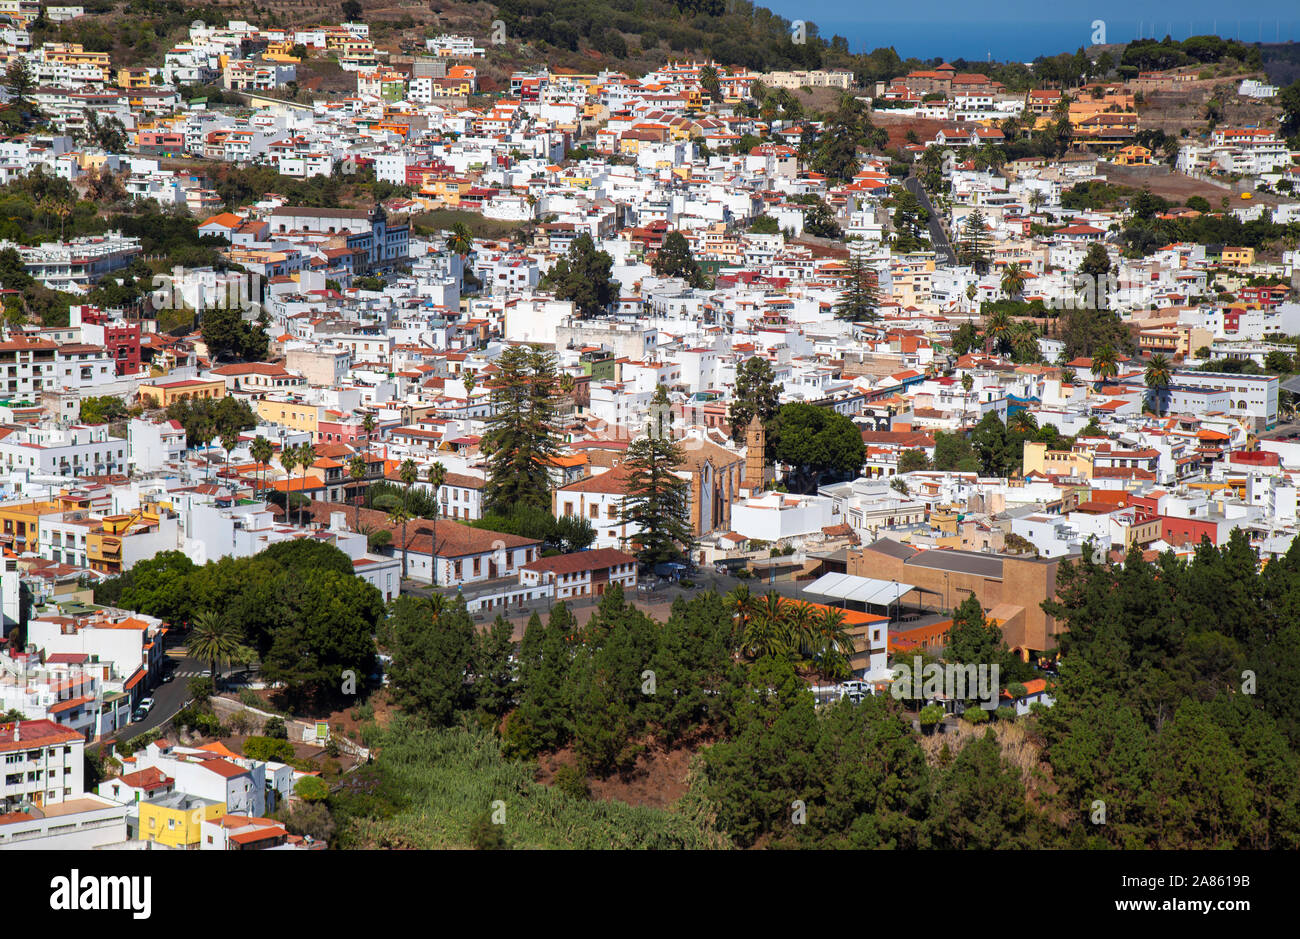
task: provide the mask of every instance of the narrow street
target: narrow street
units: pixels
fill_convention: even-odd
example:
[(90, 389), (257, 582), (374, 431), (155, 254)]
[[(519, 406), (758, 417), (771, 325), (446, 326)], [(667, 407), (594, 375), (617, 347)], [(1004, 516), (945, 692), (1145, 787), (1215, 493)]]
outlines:
[(956, 255), (941, 222), (939, 215), (933, 207), (919, 178), (914, 175), (910, 175), (904, 179), (904, 185), (917, 199), (929, 215), (928, 226), (932, 245), (937, 255), (941, 255), (939, 262), (953, 265), (957, 263)]
[(111, 746), (114, 741), (129, 739), (165, 724), (189, 701), (188, 683), (190, 678), (199, 675), (207, 665), (188, 655), (183, 646), (175, 646), (167, 649), (164, 675), (169, 671), (175, 676), (171, 682), (160, 682), (144, 696), (154, 698), (155, 704), (145, 720), (130, 723), (115, 733), (104, 737), (99, 743)]

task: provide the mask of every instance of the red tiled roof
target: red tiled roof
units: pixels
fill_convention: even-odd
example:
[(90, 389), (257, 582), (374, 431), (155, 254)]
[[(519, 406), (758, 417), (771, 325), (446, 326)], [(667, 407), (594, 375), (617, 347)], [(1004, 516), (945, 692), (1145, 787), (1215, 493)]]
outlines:
[(531, 562), (524, 566), (525, 570), (563, 574), (587, 571), (603, 570), (617, 565), (636, 564), (636, 557), (613, 548), (602, 548), (543, 558)]

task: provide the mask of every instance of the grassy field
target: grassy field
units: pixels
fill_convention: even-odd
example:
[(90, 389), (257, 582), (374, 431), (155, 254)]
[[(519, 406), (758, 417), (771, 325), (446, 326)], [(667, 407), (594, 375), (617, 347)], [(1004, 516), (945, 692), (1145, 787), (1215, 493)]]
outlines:
[(435, 230), (450, 230), (455, 223), (462, 222), (469, 226), (475, 237), (487, 239), (499, 239), (507, 237), (521, 227), (522, 223), (489, 219), (477, 213), (467, 211), (448, 209), (442, 209), (411, 216), (412, 225)]
[[(528, 849), (631, 849), (726, 848), (730, 841), (713, 830), (705, 811), (688, 795), (671, 811), (628, 805), (620, 802), (579, 800), (535, 781), (533, 765), (505, 760), (493, 734), (462, 729), (431, 730), (398, 723), (383, 732), (375, 765), (362, 771), (357, 786), (372, 785), (379, 798), (362, 794), (342, 797), (348, 808), (340, 832), (343, 848), (454, 849), (472, 847), (471, 828), (475, 821), (495, 809), (504, 813), (503, 833), (509, 847)], [(350, 810), (385, 803), (387, 794), (394, 794), (401, 801), (379, 817), (361, 817)]]

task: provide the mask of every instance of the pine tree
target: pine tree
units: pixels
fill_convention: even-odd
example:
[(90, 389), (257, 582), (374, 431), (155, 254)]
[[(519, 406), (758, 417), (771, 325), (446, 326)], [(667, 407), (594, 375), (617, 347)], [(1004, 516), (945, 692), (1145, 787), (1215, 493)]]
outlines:
[(583, 233), (572, 242), (565, 257), (558, 260), (543, 280), (543, 285), (553, 288), (557, 299), (573, 301), (580, 317), (591, 317), (604, 313), (617, 298), (620, 287), (619, 283), (611, 278), (613, 259), (607, 252), (597, 250), (591, 235)]
[(491, 384), (493, 411), (483, 443), (484, 450), (489, 453), (485, 500), (488, 511), (508, 516), (525, 507), (537, 507), (549, 512), (551, 507), (549, 464), (558, 451), (553, 403), (557, 393), (557, 381), (553, 354), (521, 346), (507, 348), (498, 360), (499, 373)]
[(743, 441), (747, 426), (756, 414), (765, 425), (774, 418), (780, 406), (780, 397), (784, 386), (775, 382), (775, 375), (769, 363), (758, 355), (747, 359), (737, 370), (735, 384), (728, 412), (728, 419), (734, 440)]
[(871, 269), (860, 255), (851, 254), (848, 264), (848, 276), (839, 301), (835, 307), (835, 317), (856, 322), (872, 322), (879, 318), (877, 311), (881, 298), (877, 273)]
[(621, 515), (621, 523), (638, 525), (638, 560), (647, 567), (664, 562), (677, 561), (687, 556), (693, 540), (690, 521), (690, 498), (688, 481), (675, 474), (674, 469), (683, 462), (683, 453), (671, 437), (671, 417), (668, 407), (667, 389), (660, 384), (652, 404), (653, 419), (646, 434), (629, 445), (624, 466), (631, 470)]
[(577, 630), (575, 620), (562, 600), (553, 608), (545, 626), (537, 613), (529, 620), (521, 646), (519, 675), (520, 705), (510, 716), (504, 736), (504, 751), (510, 757), (528, 757), (563, 746), (571, 738), (573, 730), (570, 678), (572, 667), (572, 643)]
[(959, 256), (959, 261), (972, 267), (977, 275), (982, 275), (987, 272), (990, 262), (990, 251), (986, 217), (977, 209), (967, 217), (964, 227), (964, 241)]
[(651, 265), (653, 272), (659, 276), (683, 278), (693, 287), (704, 287), (704, 278), (699, 266), (693, 257), (685, 237), (678, 231), (673, 231), (666, 236), (660, 249), (655, 256)]

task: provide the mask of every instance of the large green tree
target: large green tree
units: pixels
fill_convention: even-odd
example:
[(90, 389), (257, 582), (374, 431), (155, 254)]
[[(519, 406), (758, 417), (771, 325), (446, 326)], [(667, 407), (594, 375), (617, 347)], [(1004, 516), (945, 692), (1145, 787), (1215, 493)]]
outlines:
[(636, 555), (643, 566), (652, 567), (657, 563), (686, 560), (693, 541), (690, 513), (690, 484), (687, 478), (678, 474), (677, 469), (684, 461), (684, 453), (672, 437), (671, 415), (666, 388), (660, 384), (652, 404), (652, 419), (645, 435), (629, 444), (623, 465), (629, 472), (620, 518), (620, 523), (635, 526)]
[(449, 726), (457, 711), (468, 707), (471, 697), (466, 678), (474, 657), (475, 633), (472, 619), (460, 598), (438, 609), (427, 597), (400, 596), (392, 604), (382, 631), (383, 641), (393, 659), (389, 669), (393, 699), (404, 711), (437, 726)]
[(558, 386), (554, 354), (525, 346), (510, 346), (497, 359), (497, 372), (490, 381), (493, 414), (488, 420), (482, 447), (489, 456), (484, 498), (487, 511), (508, 516), (528, 507), (536, 507), (549, 512), (551, 505), (550, 463), (558, 451), (558, 439), (555, 421), (555, 402)]
[(652, 271), (659, 276), (680, 278), (687, 281), (693, 287), (705, 287), (705, 279), (701, 270), (690, 251), (689, 245), (681, 232), (675, 230), (666, 235), (661, 247), (652, 260), (651, 265)]
[(845, 284), (834, 309), (835, 317), (855, 322), (872, 322), (879, 318), (878, 309), (882, 299), (878, 275), (858, 253), (851, 253), (847, 265)]
[(543, 285), (552, 289), (558, 299), (572, 301), (580, 317), (592, 317), (605, 313), (617, 299), (620, 285), (610, 277), (614, 259), (606, 252), (597, 250), (591, 235), (583, 233), (573, 240), (565, 256), (557, 260), (544, 279)]
[(773, 420), (780, 406), (780, 396), (784, 389), (783, 385), (775, 381), (775, 376), (769, 361), (759, 356), (752, 356), (737, 368), (735, 384), (728, 409), (728, 419), (733, 440), (743, 441), (746, 429), (756, 414), (765, 426)]
[(770, 432), (776, 459), (793, 467), (792, 479), (797, 480), (807, 491), (814, 491), (828, 476), (851, 477), (861, 473), (866, 453), (860, 429), (846, 416), (826, 407), (804, 403), (789, 403), (781, 406)]

